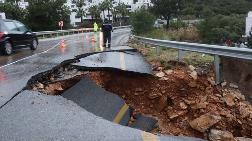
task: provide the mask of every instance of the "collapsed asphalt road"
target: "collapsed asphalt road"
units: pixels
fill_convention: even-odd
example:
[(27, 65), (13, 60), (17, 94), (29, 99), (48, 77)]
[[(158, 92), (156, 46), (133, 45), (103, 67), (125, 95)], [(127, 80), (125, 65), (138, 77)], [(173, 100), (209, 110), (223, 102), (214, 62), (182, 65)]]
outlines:
[[(0, 136), (1, 140), (52, 140), (110, 140), (136, 140), (157, 139), (157, 137), (151, 134), (118, 126), (91, 114), (84, 109), (62, 97), (54, 97), (48, 96), (32, 91), (20, 91), (31, 77), (39, 73), (49, 71), (61, 62), (65, 60), (74, 58), (74, 56), (89, 52), (99, 51), (99, 43), (91, 41), (92, 34), (81, 34), (72, 36), (65, 40), (66, 46), (65, 48), (59, 48), (58, 43), (59, 39), (49, 40), (50, 43), (45, 42), (43, 49), (36, 52), (24, 49), (20, 51), (16, 51), (14, 55), (9, 57), (1, 57), (0, 78), (0, 129), (1, 127)], [(121, 46), (126, 44), (130, 33), (130, 29), (125, 29), (121, 30), (118, 30), (113, 33), (112, 50), (129, 49), (127, 46)], [(149, 127), (154, 125), (148, 125), (142, 126), (141, 122), (136, 121), (132, 126), (132, 127), (150, 130)], [(152, 121), (154, 120), (143, 116), (138, 117), (144, 121)], [(116, 114), (115, 122), (123, 119), (120, 114)], [(129, 53), (119, 55), (122, 61), (126, 55), (135, 56)], [(168, 137), (171, 139), (183, 140), (187, 138)], [(166, 137), (158, 137), (161, 139), (168, 138)], [(113, 58), (114, 62), (119, 58)], [(120, 65), (124, 68), (125, 64)], [(111, 57), (119, 57), (113, 55)], [(141, 57), (137, 57), (134, 59), (138, 59)], [(106, 59), (106, 54), (103, 58)], [(136, 67), (135, 65), (130, 68)]]
[[(0, 136), (3, 141), (8, 140), (84, 140), (118, 140), (133, 140), (131, 141), (140, 140), (146, 141), (151, 140), (165, 140), (183, 141), (198, 140), (198, 139), (182, 137), (172, 137), (158, 136), (138, 130), (127, 127), (120, 126), (107, 121), (106, 120), (140, 129), (151, 132), (157, 120), (144, 115), (135, 115), (133, 119), (131, 109), (120, 97), (101, 88), (89, 79), (88, 78), (84, 78), (76, 83), (67, 83), (65, 91), (63, 88), (58, 88), (57, 91), (62, 91), (60, 96), (50, 96), (34, 91), (41, 91), (38, 89), (44, 89), (46, 84), (52, 82), (61, 82), (74, 77), (73, 81), (76, 81), (78, 76), (86, 74), (85, 73), (81, 73), (72, 68), (76, 68), (77, 63), (81, 63), (79, 67), (85, 70), (109, 69), (110, 70), (126, 70), (132, 72), (144, 73), (146, 75), (151, 72), (150, 66), (143, 60), (135, 50), (131, 51), (122, 51), (111, 51), (103, 53), (98, 53), (85, 55), (90, 61), (88, 63), (78, 57), (73, 60), (69, 60), (56, 67), (51, 70), (33, 76), (28, 83), (27, 87), (11, 101), (0, 109), (0, 125), (1, 126)], [(94, 67), (84, 66), (87, 64), (92, 65), (94, 61), (103, 61), (107, 66), (98, 67), (99, 65)], [(135, 58), (134, 62), (129, 62), (125, 61), (132, 57)], [(121, 64), (117, 69), (112, 67), (116, 64)], [(68, 68), (69, 63), (73, 64)], [(108, 60), (113, 62), (106, 63)], [(57, 87), (51, 87), (52, 90)], [(64, 72), (69, 72), (66, 74), (62, 73)], [(92, 114), (88, 112), (94, 112)]]
[[(28, 49), (24, 49), (16, 51), (13, 56), (0, 56), (0, 106), (4, 104), (14, 96), (18, 92), (25, 86), (30, 77), (39, 73), (45, 71), (49, 70), (56, 66), (60, 63), (65, 60), (74, 58), (74, 56), (86, 53), (91, 52), (99, 51), (100, 47), (99, 40), (99, 35), (95, 36), (97, 38), (95, 43), (90, 40), (93, 36), (93, 33), (85, 33), (83, 34), (73, 35), (64, 37), (66, 46), (65, 48), (60, 48), (58, 45), (61, 38), (52, 39), (43, 41), (36, 52), (32, 52)], [(121, 46), (126, 44), (128, 40), (130, 33), (130, 29), (118, 29), (113, 32), (112, 36), (113, 38), (112, 43), (112, 47), (116, 49), (124, 48), (126, 46)]]
[[(163, 70), (161, 66), (154, 68), (154, 73), (157, 77), (150, 75), (152, 70), (136, 50), (126, 47), (122, 47), (127, 49), (84, 54), (78, 56), (73, 59), (65, 61), (53, 68), (33, 76), (28, 82), (27, 86), (10, 101), (0, 108), (0, 124), (1, 128), (0, 135), (1, 140), (101, 140), (141, 140), (145, 141), (152, 140), (171, 140), (180, 141), (201, 140), (194, 138), (161, 136), (148, 133), (143, 131), (151, 132), (156, 134), (177, 135), (184, 135), (198, 137), (206, 139), (211, 138), (233, 139), (233, 135), (237, 137), (239, 136), (250, 137), (251, 133), (251, 105), (247, 104), (241, 95), (227, 91), (223, 93), (216, 87), (205, 77), (194, 78), (187, 73), (191, 71), (184, 66), (170, 70)], [(130, 127), (123, 127), (112, 123), (113, 122)], [(225, 118), (230, 118), (233, 113), (234, 115), (230, 121)], [(230, 132), (222, 131), (224, 128)], [(232, 103), (234, 110), (230, 108)], [(128, 128), (132, 127), (137, 129)]]
[[(222, 140), (235, 140), (234, 137), (250, 137), (251, 133), (251, 118), (250, 114), (252, 113), (251, 105), (246, 103), (245, 98), (236, 90), (223, 88), (214, 86), (212, 78), (213, 73), (211, 71), (201, 76), (193, 77), (190, 73), (195, 69), (191, 66), (187, 67), (184, 63), (169, 62), (176, 65), (170, 70), (164, 70), (159, 66), (154, 67), (154, 71), (157, 77), (150, 75), (151, 70), (141, 57), (133, 58), (140, 55), (133, 51), (113, 52), (106, 52), (94, 54), (83, 55), (82, 57), (72, 61), (69, 65), (64, 65), (56, 69), (41, 75), (35, 76), (30, 80), (26, 89), (33, 90), (49, 95), (60, 95), (69, 100), (74, 102), (86, 110), (100, 117), (119, 124), (132, 127), (157, 134), (172, 135), (183, 135), (197, 137), (207, 139), (213, 136)], [(121, 58), (118, 60), (111, 60), (112, 56), (115, 58)], [(123, 61), (123, 58), (126, 60), (134, 59), (135, 61)], [(112, 67), (117, 64), (120, 67)], [(108, 65), (107, 61), (111, 62)]]

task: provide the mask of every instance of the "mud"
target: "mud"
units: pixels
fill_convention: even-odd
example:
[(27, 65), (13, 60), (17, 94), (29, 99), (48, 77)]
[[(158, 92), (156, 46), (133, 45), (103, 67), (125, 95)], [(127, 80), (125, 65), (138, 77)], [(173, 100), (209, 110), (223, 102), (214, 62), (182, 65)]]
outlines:
[(237, 84), (242, 92), (251, 103), (252, 101), (252, 92), (251, 94), (252, 88), (252, 62), (250, 61), (240, 59), (236, 59), (232, 58), (222, 57), (222, 64), (221, 68), (222, 78), (224, 81), (231, 82)]
[(85, 76), (90, 77), (96, 84), (110, 92), (117, 94), (125, 100), (128, 105), (134, 109), (133, 116), (140, 113), (155, 118), (158, 122), (155, 129), (150, 132), (168, 135), (182, 135), (207, 139), (211, 129), (215, 129), (232, 133), (234, 137), (245, 137), (252, 138), (252, 107), (241, 94), (238, 89), (234, 89), (226, 87), (216, 86), (214, 84), (212, 71), (205, 73), (199, 74), (196, 72), (197, 78), (192, 77), (192, 74), (196, 69), (183, 64), (175, 63), (173, 67), (169, 70), (166, 70), (157, 63), (152, 63), (153, 67), (153, 71), (156, 76), (120, 71), (102, 70), (104, 71), (88, 71), (84, 72), (75, 70), (75, 75), (64, 78), (68, 74), (69, 69), (63, 72), (60, 77), (54, 74), (49, 74), (46, 81), (44, 80), (38, 81), (28, 88), (35, 90), (51, 95), (59, 95), (72, 86)]

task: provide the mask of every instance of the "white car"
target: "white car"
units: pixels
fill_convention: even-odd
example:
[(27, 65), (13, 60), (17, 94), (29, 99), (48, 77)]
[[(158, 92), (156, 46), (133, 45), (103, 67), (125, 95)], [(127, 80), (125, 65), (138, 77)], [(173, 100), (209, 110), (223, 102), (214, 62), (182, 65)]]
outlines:
[(167, 24), (166, 20), (157, 19), (155, 22), (154, 27), (159, 28), (160, 28)]

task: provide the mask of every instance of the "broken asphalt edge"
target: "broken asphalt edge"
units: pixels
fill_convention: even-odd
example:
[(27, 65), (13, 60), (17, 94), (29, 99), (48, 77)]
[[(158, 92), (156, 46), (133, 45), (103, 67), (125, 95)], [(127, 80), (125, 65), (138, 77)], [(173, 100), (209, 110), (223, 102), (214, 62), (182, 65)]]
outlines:
[(78, 69), (84, 71), (103, 71), (107, 70), (112, 71), (117, 71), (115, 72), (121, 71), (133, 73), (138, 73), (136, 74), (147, 76), (147, 75), (152, 75), (151, 72), (149, 74), (147, 73), (143, 73), (126, 70), (122, 70), (117, 68), (109, 67), (89, 67), (83, 66), (71, 65), (71, 63), (74, 63), (80, 59), (81, 59), (97, 54), (109, 52), (122, 52), (124, 53), (128, 51), (133, 52), (139, 52), (135, 49), (124, 49), (122, 50), (113, 50), (101, 52), (88, 53), (81, 55), (76, 56), (74, 59), (72, 59), (66, 60), (61, 63), (58, 65), (54, 67), (50, 70), (43, 72), (40, 73), (31, 77), (32, 78), (28, 80), (26, 87), (23, 88), (23, 90), (27, 89), (27, 85), (28, 86), (36, 82), (36, 81), (40, 81), (43, 77), (49, 74), (55, 73), (58, 69), (62, 67), (71, 66), (76, 69)]
[(129, 51), (134, 52), (138, 52), (137, 49), (123, 49), (119, 50), (113, 50), (103, 51), (97, 52), (87, 53), (80, 55), (75, 56), (73, 59), (69, 59), (62, 62), (58, 65), (47, 71), (42, 72), (35, 75), (31, 77), (28, 81), (26, 85), (23, 89), (19, 91), (15, 94), (7, 101), (4, 104), (0, 105), (0, 109), (4, 107), (6, 105), (12, 100), (19, 94), (23, 91), (26, 90), (28, 85), (33, 83), (35, 79), (36, 81), (40, 79), (36, 79), (38, 78), (41, 78), (46, 75), (54, 72), (60, 68), (69, 65), (77, 60), (93, 55), (106, 52), (125, 52)]
[[(119, 68), (105, 67), (89, 67), (81, 66), (83, 67), (78, 67), (74, 65), (71, 65), (71, 63), (74, 63), (80, 59), (86, 58), (86, 57), (97, 54), (101, 53), (110, 52), (121, 52), (125, 53), (130, 52), (138, 52), (138, 50), (136, 49), (124, 49), (120, 50), (112, 50), (99, 52), (87, 53), (81, 55), (75, 56), (75, 58), (63, 61), (58, 65), (54, 67), (50, 70), (43, 72), (40, 73), (31, 77), (28, 81), (26, 86), (20, 91), (18, 92), (12, 97), (7, 102), (0, 106), (0, 110), (2, 108), (15, 98), (17, 96), (24, 91), (28, 89), (26, 88), (31, 84), (44, 78), (42, 77), (55, 72), (60, 68), (65, 67), (69, 65), (69, 66), (73, 66), (74, 68), (79, 69), (83, 71), (95, 71), (99, 70), (104, 71), (108, 70), (109, 71), (117, 71), (115, 72), (121, 71), (133, 73), (135, 73), (139, 75), (145, 75), (143, 76), (151, 75), (153, 75), (152, 74), (136, 72), (132, 71), (117, 69)], [(180, 140), (184, 141), (191, 140), (201, 140), (199, 139), (187, 137), (180, 136), (176, 139)], [(171, 138), (175, 137), (176, 138), (176, 136), (163, 136), (157, 135), (161, 138), (169, 137)], [(130, 127), (127, 128), (131, 129)], [(174, 140), (176, 140), (175, 138)]]
[[(73, 140), (80, 141), (78, 140), (96, 141), (100, 140), (107, 141), (148, 141), (148, 137), (155, 137), (153, 141), (203, 141), (199, 139), (187, 137), (177, 136), (147, 136), (151, 134), (139, 130), (119, 125), (100, 118), (82, 108), (75, 103), (64, 98), (60, 96), (52, 96), (44, 95), (40, 93), (33, 91), (24, 91), (16, 98), (12, 101), (5, 107), (0, 111), (4, 113), (2, 113), (0, 121), (2, 126), (5, 127), (0, 132), (0, 137), (2, 141), (17, 140), (60, 140)], [(58, 128), (60, 130), (54, 130)], [(16, 113), (20, 112), (20, 114)], [(15, 125), (17, 126), (15, 129)]]

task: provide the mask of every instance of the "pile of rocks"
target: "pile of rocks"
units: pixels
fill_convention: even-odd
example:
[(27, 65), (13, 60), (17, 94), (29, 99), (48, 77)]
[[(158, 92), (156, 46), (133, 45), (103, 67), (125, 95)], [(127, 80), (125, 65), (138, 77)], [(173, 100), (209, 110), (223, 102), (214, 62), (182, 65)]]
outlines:
[(84, 75), (89, 77), (102, 87), (109, 91), (119, 95), (134, 109), (135, 114), (139, 113), (148, 115), (158, 120), (157, 128), (152, 132), (170, 135), (182, 135), (202, 138), (205, 139), (221, 141), (251, 141), (247, 138), (252, 138), (252, 107), (250, 103), (246, 101), (244, 96), (240, 92), (237, 85), (229, 84), (225, 82), (220, 85), (215, 85), (213, 73), (199, 73), (194, 66), (176, 66), (166, 70), (159, 62), (153, 63), (153, 71), (155, 76), (146, 76), (128, 72), (111, 72), (107, 71), (93, 72), (81, 72), (74, 70), (63, 70), (58, 73), (60, 74), (52, 74), (43, 79), (45, 81), (39, 81), (33, 85), (32, 89), (41, 91), (47, 94), (59, 94), (79, 81)]
[(82, 77), (83, 76), (87, 74), (89, 72), (79, 71), (79, 70), (66, 67), (64, 68), (62, 67), (52, 73), (49, 73), (41, 78), (37, 78), (37, 81), (34, 83), (26, 87), (29, 89), (30, 89), (34, 91), (38, 91), (45, 94), (50, 95), (58, 95), (62, 93), (65, 90), (69, 88), (79, 81)]
[[(234, 140), (250, 140), (242, 137), (236, 137), (239, 136), (252, 137), (252, 107), (250, 103), (246, 101), (244, 96), (240, 92), (237, 85), (230, 83), (228, 86), (227, 82), (224, 82), (220, 85), (215, 85), (215, 82), (213, 78), (213, 74), (208, 74), (204, 76), (200, 76), (194, 66), (190, 65), (186, 69), (182, 68), (179, 69), (175, 68), (167, 70), (159, 66), (155, 63), (153, 66), (155, 76), (159, 78), (159, 80), (167, 81), (173, 79), (180, 79), (187, 82), (187, 85), (180, 89), (182, 94), (184, 90), (188, 94), (187, 97), (178, 97), (178, 95), (168, 95), (169, 98), (172, 99), (174, 106), (167, 106), (167, 96), (163, 96), (162, 94), (151, 94), (150, 98), (159, 98), (158, 106), (156, 106), (160, 108), (156, 108), (159, 112), (165, 109), (169, 121), (176, 122), (186, 121), (190, 128), (202, 133), (205, 139), (226, 141), (227, 140), (233, 141)], [(185, 134), (182, 129), (180, 134)], [(185, 125), (186, 126), (180, 128), (187, 128), (189, 127)]]

